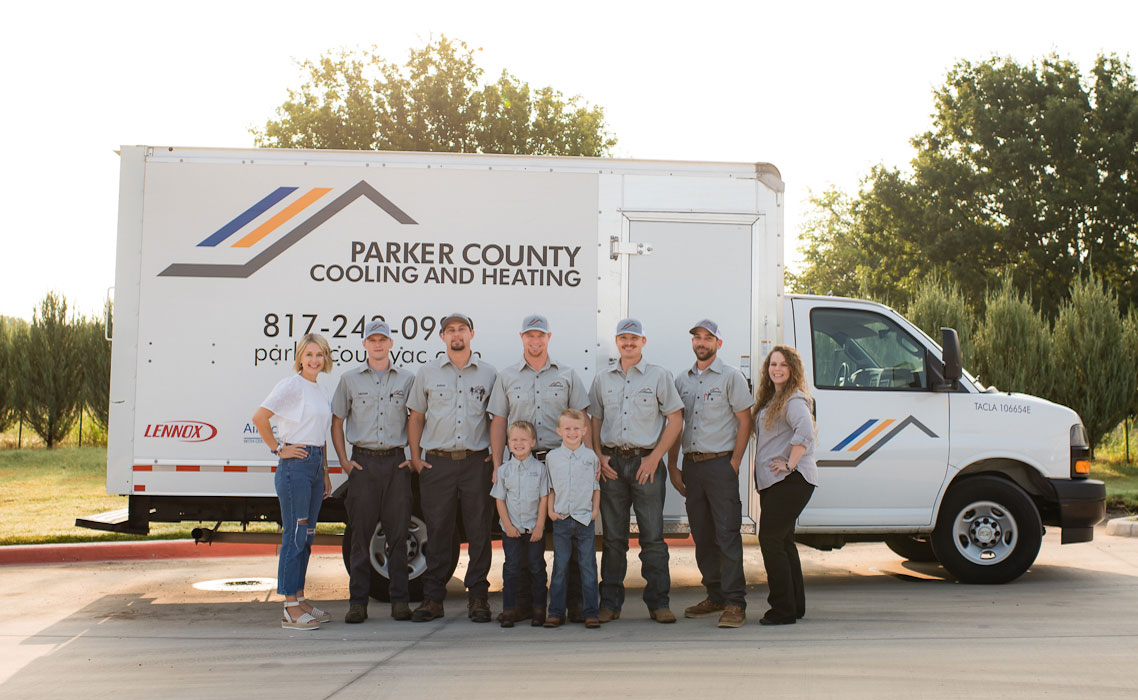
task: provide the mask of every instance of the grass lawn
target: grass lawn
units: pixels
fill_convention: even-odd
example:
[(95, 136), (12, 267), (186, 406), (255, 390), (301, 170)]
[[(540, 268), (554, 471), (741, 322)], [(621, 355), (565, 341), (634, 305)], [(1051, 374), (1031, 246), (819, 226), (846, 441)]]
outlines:
[[(190, 537), (190, 531), (197, 526), (213, 527), (214, 522), (154, 523), (148, 537), (116, 534), (74, 527), (75, 517), (126, 507), (127, 497), (105, 494), (105, 447), (62, 447), (50, 451), (45, 449), (0, 450), (0, 545), (131, 540), (154, 538), (174, 539)], [(1108, 509), (1138, 513), (1138, 465), (1098, 459), (1092, 466), (1092, 477), (1107, 482)], [(277, 532), (276, 524), (254, 523), (249, 526), (250, 531)], [(342, 525), (329, 523), (319, 526), (319, 532), (342, 532)], [(223, 524), (223, 529), (238, 530), (239, 524)]]
[[(132, 540), (157, 538), (166, 539), (189, 538), (192, 529), (199, 526), (214, 527), (214, 522), (153, 523), (150, 536), (125, 535), (75, 527), (74, 520), (78, 517), (126, 507), (128, 497), (105, 494), (106, 447), (63, 447), (55, 449), (0, 450), (0, 545)], [(276, 523), (256, 523), (249, 526), (249, 531), (278, 532)], [(342, 532), (342, 525), (330, 524), (318, 527), (320, 532)], [(240, 525), (232, 523), (222, 529), (238, 530)]]

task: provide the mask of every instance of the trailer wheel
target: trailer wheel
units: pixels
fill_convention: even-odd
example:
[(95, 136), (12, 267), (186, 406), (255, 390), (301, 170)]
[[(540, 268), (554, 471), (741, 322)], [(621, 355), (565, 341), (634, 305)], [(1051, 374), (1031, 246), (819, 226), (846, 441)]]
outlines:
[(895, 553), (907, 560), (917, 562), (934, 562), (938, 561), (933, 549), (930, 539), (927, 535), (893, 535), (885, 539), (885, 544)]
[(1036, 506), (1023, 490), (1013, 483), (993, 475), (969, 478), (950, 488), (942, 504), (932, 538), (932, 546), (937, 558), (947, 571), (962, 582), (992, 584), (1009, 582), (1023, 574), (1036, 559), (1042, 542), (1042, 522)]
[[(427, 540), (426, 526), (418, 517), (412, 516), (409, 526), (407, 539), (408, 591), (410, 600), (417, 601), (422, 599), (423, 584), (422, 576), (426, 569), (425, 544)], [(377, 525), (369, 547), (371, 563), (370, 596), (382, 602), (390, 602), (389, 583), (386, 550), (386, 539), (381, 525)], [(350, 570), (350, 525), (346, 525), (342, 545), (342, 554), (345, 568)]]

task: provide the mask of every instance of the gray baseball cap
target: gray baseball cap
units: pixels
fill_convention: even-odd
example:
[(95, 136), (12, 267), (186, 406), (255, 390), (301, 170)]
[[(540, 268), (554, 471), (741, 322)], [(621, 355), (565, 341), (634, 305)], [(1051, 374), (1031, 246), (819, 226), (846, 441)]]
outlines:
[(522, 322), (521, 333), (537, 330), (549, 334), (550, 332), (548, 321), (546, 317), (537, 314), (533, 314), (525, 317)]
[(625, 318), (617, 323), (615, 335), (630, 334), (642, 337), (646, 337), (642, 322), (634, 318)]
[(466, 314), (456, 312), (449, 314), (440, 320), (439, 329), (440, 336), (449, 323), (455, 321), (459, 321), (466, 324), (472, 332), (474, 329), (474, 325), (472, 319)]
[(365, 339), (373, 335), (380, 334), (388, 338), (391, 338), (391, 332), (388, 324), (383, 319), (377, 319), (368, 323), (365, 329), (364, 337)]
[(689, 333), (694, 334), (699, 329), (704, 329), (718, 339), (722, 340), (722, 336), (720, 334), (718, 324), (712, 320), (708, 319), (702, 319), (689, 330)]

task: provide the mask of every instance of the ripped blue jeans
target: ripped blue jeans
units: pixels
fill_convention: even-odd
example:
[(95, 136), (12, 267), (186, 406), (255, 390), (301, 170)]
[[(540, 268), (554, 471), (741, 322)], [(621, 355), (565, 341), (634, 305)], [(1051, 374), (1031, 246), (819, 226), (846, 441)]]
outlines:
[(275, 488), (280, 504), (282, 531), (282, 542), (279, 554), (277, 593), (291, 597), (304, 588), (305, 578), (319, 512), (324, 494), (323, 465), (323, 446), (306, 446), (307, 456), (299, 459), (280, 459), (275, 472)]

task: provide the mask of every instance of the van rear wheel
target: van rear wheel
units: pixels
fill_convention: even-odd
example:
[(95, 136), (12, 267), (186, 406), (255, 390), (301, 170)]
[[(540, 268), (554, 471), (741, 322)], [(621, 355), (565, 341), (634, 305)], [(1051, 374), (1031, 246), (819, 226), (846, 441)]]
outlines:
[(1028, 495), (1016, 484), (996, 476), (978, 476), (966, 479), (950, 488), (941, 507), (931, 541), (935, 556), (948, 572), (962, 582), (995, 584), (1011, 581), (1023, 574), (1036, 559), (1042, 542), (1042, 523), (1038, 510)]

